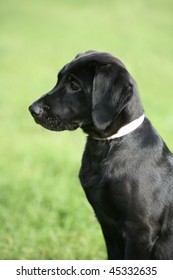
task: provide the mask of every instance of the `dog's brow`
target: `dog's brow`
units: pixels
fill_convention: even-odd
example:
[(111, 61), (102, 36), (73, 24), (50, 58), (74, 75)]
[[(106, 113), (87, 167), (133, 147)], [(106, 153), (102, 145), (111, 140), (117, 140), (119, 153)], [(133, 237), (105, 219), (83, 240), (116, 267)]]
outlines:
[(67, 70), (66, 72), (64, 68), (63, 72), (62, 69), (58, 74), (58, 81), (62, 80), (62, 78), (65, 77), (63, 76), (67, 74)]
[(60, 71), (57, 76), (58, 78), (59, 81), (65, 73), (66, 69), (67, 69), (67, 65), (65, 65)]
[(57, 76), (59, 81), (60, 80), (61, 80), (62, 77), (65, 72), (65, 71), (64, 67), (63, 69), (61, 69)]
[(61, 80), (62, 76), (62, 72), (60, 71), (57, 75), (58, 81)]

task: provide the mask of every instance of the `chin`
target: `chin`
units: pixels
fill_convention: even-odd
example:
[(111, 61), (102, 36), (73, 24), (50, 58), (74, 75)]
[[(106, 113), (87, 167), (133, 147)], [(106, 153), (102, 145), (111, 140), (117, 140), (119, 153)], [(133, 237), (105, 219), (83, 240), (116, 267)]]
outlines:
[(77, 123), (74, 122), (70, 123), (62, 122), (58, 119), (54, 119), (52, 121), (52, 119), (44, 121), (46, 120), (44, 120), (35, 118), (35, 122), (48, 130), (53, 131), (62, 131), (67, 130), (71, 131), (75, 130), (79, 127)]

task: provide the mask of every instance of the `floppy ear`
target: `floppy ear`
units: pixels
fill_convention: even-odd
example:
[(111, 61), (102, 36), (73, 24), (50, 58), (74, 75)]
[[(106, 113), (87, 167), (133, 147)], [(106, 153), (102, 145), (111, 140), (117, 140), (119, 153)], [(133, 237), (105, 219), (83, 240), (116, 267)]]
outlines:
[(122, 70), (118, 69), (118, 74), (117, 69), (113, 64), (107, 64), (97, 68), (93, 83), (92, 102), (92, 118), (95, 126), (101, 130), (105, 130), (118, 116), (122, 110), (130, 100), (133, 94), (133, 89), (128, 72), (122, 68)]

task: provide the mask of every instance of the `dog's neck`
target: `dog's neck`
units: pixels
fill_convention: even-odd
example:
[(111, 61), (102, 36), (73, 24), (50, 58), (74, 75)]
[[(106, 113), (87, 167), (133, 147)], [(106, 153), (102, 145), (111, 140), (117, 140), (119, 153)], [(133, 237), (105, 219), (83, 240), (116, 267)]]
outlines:
[(117, 132), (117, 133), (114, 134), (106, 138), (96, 137), (97, 136), (92, 136), (93, 139), (101, 141), (111, 140), (122, 137), (132, 132), (138, 128), (143, 122), (145, 118), (145, 117), (144, 113), (143, 115), (124, 126), (120, 128)]

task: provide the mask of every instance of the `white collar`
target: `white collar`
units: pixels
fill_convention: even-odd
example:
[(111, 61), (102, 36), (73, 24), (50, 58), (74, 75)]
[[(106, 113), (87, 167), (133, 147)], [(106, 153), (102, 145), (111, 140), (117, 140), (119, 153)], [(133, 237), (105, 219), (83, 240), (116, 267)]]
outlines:
[(116, 134), (113, 135), (106, 138), (92, 137), (93, 138), (97, 140), (103, 141), (106, 140), (110, 140), (124, 136), (132, 132), (138, 128), (143, 122), (145, 118), (145, 117), (144, 113), (143, 115), (126, 125), (122, 127), (118, 130)]

